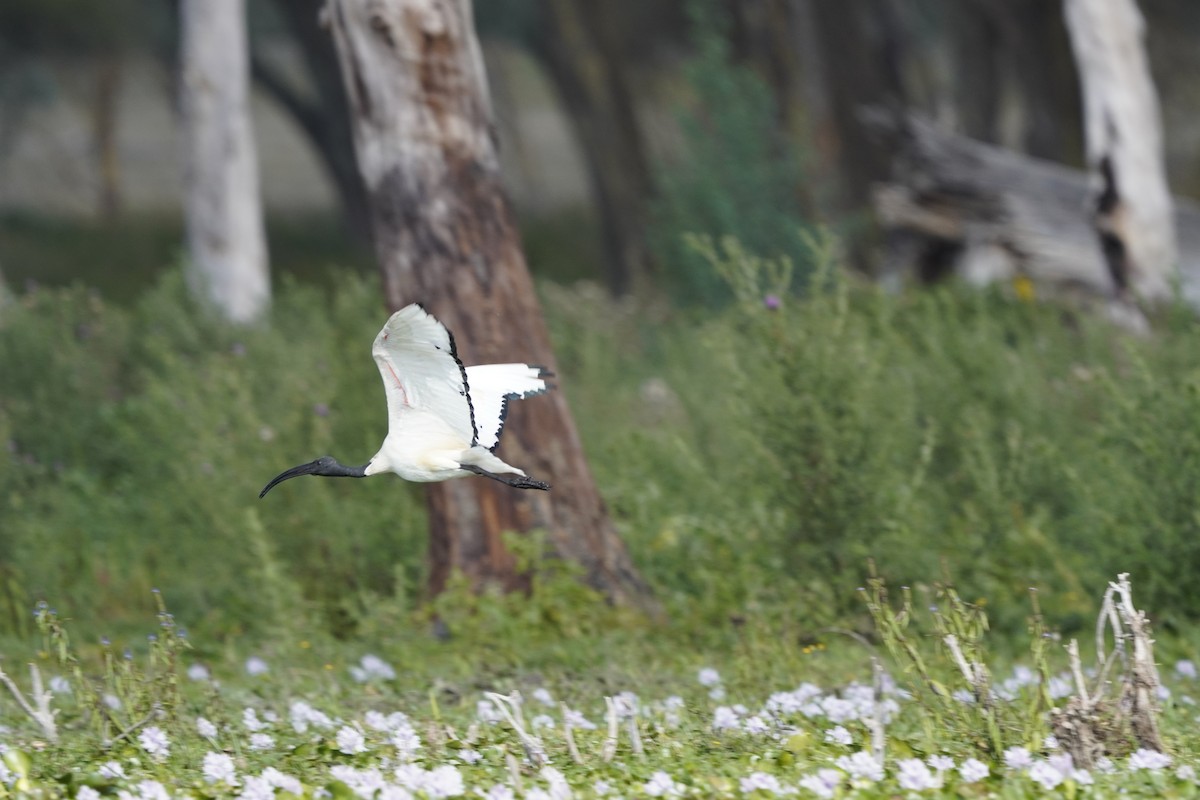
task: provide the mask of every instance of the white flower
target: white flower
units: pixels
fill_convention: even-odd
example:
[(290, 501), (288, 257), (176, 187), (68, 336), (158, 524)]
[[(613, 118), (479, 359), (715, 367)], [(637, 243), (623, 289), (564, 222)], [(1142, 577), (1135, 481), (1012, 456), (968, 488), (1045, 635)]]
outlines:
[(825, 800), (831, 799), (843, 780), (843, 773), (833, 769), (820, 769), (817, 773), (806, 776), (799, 781), (799, 785), (821, 798)]
[(760, 790), (776, 795), (784, 794), (784, 788), (776, 776), (759, 771), (740, 779), (739, 785), (742, 793), (747, 794)]
[(122, 765), (116, 761), (109, 761), (99, 766), (98, 773), (103, 777), (111, 779), (121, 779), (127, 777)]
[(259, 731), (268, 727), (266, 723), (259, 720), (255, 708), (246, 707), (243, 713), (243, 724), (246, 729), (252, 732)]
[(1195, 781), (1197, 776), (1195, 768), (1190, 765), (1185, 764), (1178, 767), (1175, 772), (1175, 777), (1182, 781)]
[(1092, 775), (1087, 770), (1079, 769), (1074, 769), (1068, 777), (1076, 783), (1083, 786), (1088, 786), (1093, 784), (1094, 782)]
[(585, 730), (593, 730), (597, 729), (597, 725), (586, 718), (583, 713), (577, 710), (568, 708), (564, 714), (564, 722), (574, 728)]
[(839, 725), (824, 732), (824, 738), (825, 742), (841, 745), (849, 745), (853, 742), (851, 734), (845, 727)]
[(198, 663), (193, 663), (188, 668), (186, 673), (189, 679), (196, 681), (207, 681), (211, 677), (209, 669), (205, 665)]
[(198, 717), (196, 720), (196, 727), (199, 734), (206, 739), (215, 739), (218, 733), (216, 725), (204, 717)]
[(137, 784), (137, 796), (142, 800), (170, 800), (170, 796), (163, 785), (157, 781), (151, 780), (143, 780)]
[(202, 769), (205, 780), (209, 783), (224, 783), (230, 786), (236, 786), (238, 782), (232, 757), (227, 754), (210, 751), (204, 755)]
[(1033, 763), (1033, 759), (1029, 751), (1025, 747), (1014, 746), (1005, 750), (1004, 755), (1004, 761), (1007, 768), (1011, 770), (1017, 770), (1029, 768)]
[(502, 716), (491, 701), (485, 699), (477, 702), (476, 711), (476, 716), (481, 722), (490, 723), (495, 723), (501, 720)]
[(1072, 756), (1067, 753), (1055, 753), (1046, 759), (1048, 764), (1058, 770), (1065, 779), (1070, 777), (1075, 770)]
[(712, 726), (714, 730), (740, 729), (741, 723), (737, 716), (736, 712), (731, 708), (726, 706), (721, 706), (715, 709)]
[(987, 765), (977, 759), (969, 758), (959, 767), (959, 773), (964, 783), (973, 783), (987, 778), (989, 774), (989, 769)]
[(306, 733), (310, 725), (319, 729), (329, 729), (334, 726), (334, 722), (328, 715), (299, 700), (291, 702), (289, 709), (289, 715), (294, 730), (298, 733)]
[(530, 724), (534, 729), (545, 728), (555, 728), (555, 722), (553, 718), (545, 714), (541, 714), (532, 718)]
[(396, 748), (401, 759), (408, 761), (413, 759), (416, 755), (417, 751), (421, 749), (421, 743), (419, 735), (410, 727), (406, 727), (395, 731), (390, 738), (390, 744)]
[(642, 787), (642, 791), (646, 794), (653, 797), (670, 797), (677, 796), (683, 793), (684, 787), (673, 780), (670, 775), (663, 771), (656, 771)]
[(102, 702), (109, 708), (113, 710), (120, 710), (122, 706), (120, 699), (115, 695), (111, 693), (105, 693), (102, 697)]
[(553, 707), (555, 703), (554, 699), (550, 692), (545, 688), (539, 687), (532, 692), (532, 697), (541, 704), (548, 707)]
[(344, 726), (336, 733), (336, 743), (340, 752), (348, 755), (352, 755), (367, 752), (367, 748), (365, 738), (361, 731), (351, 726)]
[(167, 734), (160, 728), (156, 726), (151, 726), (142, 730), (138, 738), (142, 748), (148, 755), (157, 760), (164, 760), (170, 753), (170, 743)]
[(839, 757), (834, 763), (854, 779), (864, 779), (871, 782), (878, 782), (884, 778), (884, 770), (881, 764), (875, 759), (871, 753), (865, 750), (861, 750), (850, 755)]
[(267, 782), (272, 788), (278, 788), (295, 795), (302, 795), (304, 792), (303, 784), (295, 777), (288, 775), (273, 767), (268, 767), (261, 773), (261, 779)]
[(941, 787), (941, 776), (931, 772), (925, 763), (915, 758), (900, 760), (897, 764), (898, 769), (897, 780), (901, 788), (912, 791), (922, 791)]
[(1046, 750), (1057, 750), (1060, 746), (1056, 736), (1051, 734), (1044, 737), (1043, 742), (1043, 748)]
[(1198, 677), (1197, 666), (1190, 660), (1185, 659), (1177, 661), (1174, 668), (1177, 675), (1183, 678), (1194, 680)]
[(1113, 761), (1108, 756), (1101, 756), (1096, 761), (1095, 766), (1095, 770), (1103, 774), (1110, 774), (1116, 772), (1117, 768)]
[(726, 695), (724, 687), (720, 685), (718, 685), (709, 690), (708, 696), (711, 700), (719, 702), (725, 699)]
[(1028, 768), (1028, 776), (1043, 787), (1044, 789), (1051, 790), (1055, 788), (1062, 782), (1064, 778), (1061, 772), (1045, 761), (1038, 761)]
[(269, 672), (269, 666), (265, 660), (257, 656), (251, 656), (245, 663), (245, 670), (249, 676), (259, 676)]
[(601, 796), (607, 795), (612, 791), (612, 787), (607, 781), (600, 779), (593, 784), (593, 790), (596, 795)]
[(765, 720), (760, 715), (754, 715), (745, 720), (743, 728), (747, 734), (760, 735), (767, 733), (770, 729)]
[(954, 762), (953, 758), (943, 754), (935, 754), (928, 757), (926, 761), (929, 767), (939, 773), (945, 772), (954, 769)]
[(63, 676), (56, 675), (51, 677), (48, 684), (51, 691), (56, 694), (71, 694), (71, 683)]
[(721, 683), (721, 678), (717, 670), (710, 667), (699, 669), (698, 680), (701, 685), (707, 687), (712, 687)]
[(275, 745), (275, 741), (273, 737), (268, 734), (260, 733), (253, 733), (250, 738), (250, 749), (260, 751), (271, 750)]
[(350, 671), (353, 678), (358, 682), (362, 683), (374, 680), (393, 680), (397, 677), (394, 668), (380, 657), (373, 654), (366, 654), (361, 658), (358, 666), (351, 666)]
[(75, 796), (77, 800), (101, 800), (101, 794), (95, 789), (86, 785), (81, 785)]
[(259, 776), (251, 776), (246, 779), (242, 792), (238, 796), (239, 800), (273, 800), (275, 793), (275, 788), (265, 777)]
[(474, 764), (479, 762), (482, 757), (476, 750), (469, 748), (464, 748), (457, 753), (460, 760), (467, 764)]
[(486, 791), (477, 788), (476, 793), (486, 800), (515, 800), (515, 794), (511, 788), (502, 784), (495, 784)]
[(1154, 771), (1163, 769), (1171, 764), (1172, 759), (1169, 755), (1145, 748), (1141, 748), (1129, 757), (1128, 768), (1132, 771), (1143, 769)]
[(434, 768), (427, 773), (423, 788), (429, 798), (441, 798), (456, 797), (462, 795), (465, 790), (463, 778), (457, 768), (451, 765), (443, 765)]
[(833, 696), (828, 696), (821, 701), (820, 706), (824, 715), (832, 722), (836, 724), (857, 719), (859, 715), (858, 710), (854, 702)]

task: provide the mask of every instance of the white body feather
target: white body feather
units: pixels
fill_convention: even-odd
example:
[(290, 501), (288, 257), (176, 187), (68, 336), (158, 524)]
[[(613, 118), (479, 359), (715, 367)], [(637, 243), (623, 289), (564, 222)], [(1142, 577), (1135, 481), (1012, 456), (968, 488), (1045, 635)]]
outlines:
[(523, 364), (482, 365), (464, 368), (457, 357), (451, 335), (443, 325), (417, 305), (410, 305), (393, 314), (375, 339), (372, 352), (381, 373), (388, 404), (389, 432), (381, 448), (366, 467), (365, 475), (390, 471), (409, 481), (432, 482), (470, 475), (461, 465), (471, 464), (491, 473), (525, 475), (523, 471), (504, 462), (490, 451), (497, 446), (509, 400), (539, 394), (547, 389), (541, 368)]

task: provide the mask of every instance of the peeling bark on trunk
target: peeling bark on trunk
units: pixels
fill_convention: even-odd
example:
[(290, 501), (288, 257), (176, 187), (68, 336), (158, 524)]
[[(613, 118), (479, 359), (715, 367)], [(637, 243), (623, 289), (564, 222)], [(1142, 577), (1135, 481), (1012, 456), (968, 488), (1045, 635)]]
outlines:
[(615, 33), (604, 6), (589, 0), (540, 0), (547, 29), (538, 39), (537, 52), (544, 62), (581, 145), (600, 218), (608, 265), (607, 282), (613, 294), (625, 294), (648, 273), (650, 260), (645, 238), (645, 205), (651, 193), (650, 172), (638, 126), (632, 98), (620, 60)]
[(1065, 0), (1064, 11), (1082, 86), (1087, 162), (1097, 187), (1094, 193), (1095, 223), (1111, 273), (1119, 291), (1149, 302), (1162, 301), (1170, 298), (1177, 254), (1171, 200), (1165, 173), (1160, 110), (1143, 43), (1145, 24), (1134, 0)]
[[(367, 190), (387, 304), (394, 309), (412, 301), (422, 301), (454, 332), (465, 364), (522, 361), (554, 367), (554, 357), (508, 201), (501, 187), (486, 79), (468, 0), (330, 0), (331, 23), (353, 115), (358, 162)], [(544, 530), (556, 556), (582, 564), (589, 582), (616, 600), (642, 602), (649, 596), (610, 520), (590, 473), (562, 390), (514, 404), (499, 451), (506, 460), (553, 484), (550, 492), (520, 491), (486, 479), (460, 479), (429, 486), (431, 591), (441, 591), (453, 570), (462, 570), (477, 587), (490, 581), (515, 590), (528, 585), (500, 537), (506, 531)]]
[(186, 158), (184, 186), (188, 252), (188, 280), (194, 292), (234, 323), (250, 323), (262, 317), (271, 302), (266, 243), (260, 196), (257, 158), (248, 107), (248, 53), (243, 0), (183, 0), (181, 8), (182, 46), (182, 104)]

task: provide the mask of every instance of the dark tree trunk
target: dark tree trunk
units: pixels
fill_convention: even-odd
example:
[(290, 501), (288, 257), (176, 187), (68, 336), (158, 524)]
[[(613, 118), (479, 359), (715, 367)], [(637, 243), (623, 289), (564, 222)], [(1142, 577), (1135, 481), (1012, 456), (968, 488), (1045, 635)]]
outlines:
[(601, 224), (607, 265), (607, 282), (613, 294), (623, 294), (649, 270), (649, 256), (645, 238), (646, 205), (652, 189), (649, 169), (620, 50), (619, 35), (611, 16), (614, 6), (589, 0), (539, 0), (545, 30), (535, 40), (535, 51), (545, 66), (581, 145)]
[(355, 161), (353, 135), (346, 92), (338, 70), (338, 55), (328, 29), (322, 22), (322, 11), (326, 0), (276, 0), (277, 10), (286, 22), (303, 54), (306, 67), (315, 91), (315, 98), (300, 92), (264, 60), (256, 55), (252, 60), (253, 78), (292, 115), (315, 149), (336, 189), (340, 200), (346, 229), (359, 242), (369, 246), (371, 233), (365, 188)]
[(813, 1), (811, 10), (821, 51), (822, 71), (826, 81), (834, 139), (831, 143), (839, 170), (841, 195), (836, 205), (843, 211), (861, 211), (870, 202), (870, 185), (888, 173), (889, 156), (868, 133), (860, 118), (860, 109), (869, 106), (897, 107), (903, 105), (904, 95), (901, 79), (901, 31), (887, 0), (870, 0), (866, 2)]
[[(465, 364), (522, 360), (554, 367), (554, 358), (511, 210), (501, 186), (485, 75), (468, 0), (330, 0), (331, 21), (352, 113), (358, 161), (367, 190), (374, 236), (388, 305), (393, 309), (419, 299), (455, 333)], [(641, 601), (649, 596), (610, 520), (590, 473), (563, 391), (555, 391), (514, 405), (500, 450), (504, 458), (554, 485), (550, 492), (520, 491), (486, 479), (461, 479), (429, 486), (431, 590), (440, 591), (453, 570), (461, 570), (478, 586), (487, 581), (518, 589), (526, 583), (501, 539), (502, 532), (542, 529), (557, 556), (582, 564), (590, 583), (618, 600)]]
[(122, 56), (118, 51), (100, 56), (95, 73), (92, 101), (92, 120), (93, 148), (97, 166), (99, 189), (97, 197), (99, 216), (104, 219), (113, 219), (119, 214), (121, 206), (120, 185), (120, 164), (117, 143), (117, 109), (122, 71)]

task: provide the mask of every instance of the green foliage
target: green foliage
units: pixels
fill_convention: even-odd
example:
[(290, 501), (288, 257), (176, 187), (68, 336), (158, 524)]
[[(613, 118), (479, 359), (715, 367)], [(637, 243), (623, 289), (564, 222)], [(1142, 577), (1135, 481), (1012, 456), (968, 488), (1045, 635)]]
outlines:
[(1053, 705), (1048, 686), (1050, 676), (1045, 645), (1046, 630), (1036, 602), (1029, 622), (1033, 665), (1039, 681), (1023, 691), (1023, 696), (1003, 699), (996, 694), (991, 660), (987, 650), (988, 617), (982, 604), (966, 603), (951, 585), (939, 585), (925, 598), (931, 623), (932, 655), (915, 623), (919, 616), (911, 588), (902, 586), (899, 608), (893, 607), (883, 580), (873, 575), (862, 593), (878, 637), (894, 663), (909, 679), (913, 697), (922, 709), (922, 731), (926, 750), (937, 750), (939, 739), (949, 733), (962, 752), (1000, 764), (1002, 755), (1010, 747), (1024, 747), (1037, 751), (1048, 730), (1046, 714)]
[(774, 100), (763, 80), (747, 68), (733, 64), (722, 18), (711, 0), (690, 2), (694, 54), (684, 73), (693, 96), (680, 115), (683, 158), (667, 160), (658, 166), (656, 180), (658, 191), (651, 233), (652, 243), (677, 301), (717, 306), (727, 301), (729, 286), (713, 273), (708, 262), (685, 241), (686, 234), (701, 233), (717, 237), (735, 237), (750, 251), (773, 257), (788, 256), (806, 273), (810, 256), (800, 237), (805, 225), (800, 203), (801, 168), (794, 144), (780, 134)]
[[(361, 590), (388, 592), (398, 562), (417, 573), (425, 535), (423, 505), (410, 487), (395, 481), (354, 482), (358, 500), (349, 508), (341, 501), (350, 485), (324, 480), (282, 487), (260, 503), (257, 490), (283, 468), (335, 451), (345, 460), (368, 459), (386, 432), (386, 415), (368, 345), (379, 323), (376, 288), (349, 275), (332, 303), (311, 290), (287, 289), (278, 300), (272, 327), (239, 332), (193, 309), (176, 273), (129, 312), (80, 290), (35, 292), (9, 311), (0, 335), (0, 430), (7, 431), (7, 446), (0, 456), (4, 591), (20, 586), (28, 610), (34, 598), (50, 597), (90, 624), (121, 619), (135, 598), (158, 586), (169, 587), (176, 607), (191, 622), (229, 632), (273, 623), (291, 601), (283, 587), (292, 580), (338, 631), (344, 632), (343, 595)], [(264, 564), (265, 552), (278, 559), (278, 569)], [(270, 540), (264, 550), (258, 525)]]

